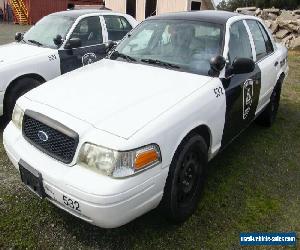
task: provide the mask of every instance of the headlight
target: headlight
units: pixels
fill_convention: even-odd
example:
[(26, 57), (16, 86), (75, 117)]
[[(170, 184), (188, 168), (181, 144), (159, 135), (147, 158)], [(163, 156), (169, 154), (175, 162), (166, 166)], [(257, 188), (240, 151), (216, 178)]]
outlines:
[(159, 148), (157, 145), (153, 144), (134, 150), (130, 151), (117, 151), (109, 149), (99, 146), (88, 143), (85, 143), (82, 147), (80, 151), (79, 158), (80, 163), (84, 166), (94, 171), (110, 176), (118, 178), (122, 177), (126, 177), (134, 174), (147, 168), (155, 166), (161, 162), (161, 156)]
[(12, 117), (12, 121), (15, 125), (17, 128), (22, 129), (22, 125), (24, 113), (24, 111), (16, 104), (13, 111)]

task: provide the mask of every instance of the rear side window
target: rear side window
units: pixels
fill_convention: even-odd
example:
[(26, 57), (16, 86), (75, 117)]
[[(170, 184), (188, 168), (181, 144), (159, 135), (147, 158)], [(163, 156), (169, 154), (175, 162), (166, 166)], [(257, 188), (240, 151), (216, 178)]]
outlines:
[(108, 40), (117, 41), (121, 40), (130, 30), (131, 32), (132, 27), (128, 21), (124, 17), (120, 16), (111, 16), (105, 15), (104, 17), (106, 24), (108, 35)]
[(273, 47), (270, 39), (264, 28), (263, 28), (261, 24), (254, 20), (247, 20), (247, 23), (252, 34), (253, 39), (254, 41), (256, 52), (257, 61), (258, 61), (268, 55), (268, 54), (273, 52)]
[(102, 31), (102, 29), (99, 16), (90, 16), (92, 17), (87, 17), (81, 20), (77, 25), (72, 34), (70, 38), (80, 38), (80, 39), (82, 43), (82, 47), (95, 45), (100, 44), (103, 42)]
[(244, 24), (243, 21), (239, 21), (235, 23), (230, 27), (230, 31), (229, 52), (229, 60), (231, 63), (237, 58), (248, 58), (253, 59), (252, 50), (250, 42), (248, 33)]

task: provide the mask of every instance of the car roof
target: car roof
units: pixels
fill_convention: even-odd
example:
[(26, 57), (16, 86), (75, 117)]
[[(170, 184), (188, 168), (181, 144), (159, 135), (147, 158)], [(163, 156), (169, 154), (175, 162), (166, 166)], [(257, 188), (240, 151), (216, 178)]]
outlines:
[(83, 9), (79, 10), (70, 10), (58, 12), (51, 14), (52, 15), (62, 16), (69, 17), (76, 19), (81, 16), (83, 15), (92, 14), (98, 14), (113, 13), (115, 13), (109, 10), (90, 9), (89, 9)]
[(160, 15), (151, 17), (146, 20), (153, 20), (157, 19), (158, 20), (167, 19), (171, 20), (172, 19), (187, 20), (200, 21), (213, 23), (225, 25), (230, 18), (237, 16), (241, 16), (243, 15), (237, 13), (225, 11), (211, 10), (204, 10), (200, 11), (190, 11), (170, 13)]

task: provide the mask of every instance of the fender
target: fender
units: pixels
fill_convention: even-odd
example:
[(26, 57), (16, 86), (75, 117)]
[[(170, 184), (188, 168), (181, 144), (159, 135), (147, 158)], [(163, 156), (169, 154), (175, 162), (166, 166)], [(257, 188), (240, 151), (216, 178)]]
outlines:
[(59, 56), (57, 51), (53, 50), (51, 53), (47, 53), (40, 55), (34, 59), (32, 58), (19, 62), (6, 65), (1, 69), (1, 73), (2, 79), (0, 82), (0, 91), (5, 91), (8, 86), (15, 80), (23, 76), (28, 75), (38, 75), (46, 81), (48, 81), (56, 77), (61, 75), (60, 68)]
[[(180, 133), (173, 137), (177, 137), (177, 141), (173, 144), (174, 146), (171, 153), (173, 157), (177, 149), (186, 136), (192, 132), (207, 133), (208, 138), (203, 138), (209, 141), (208, 147), (208, 159), (211, 160), (219, 151), (221, 147), (221, 142), (225, 123), (226, 105), (226, 101), (225, 90), (220, 79), (215, 78), (210, 81), (204, 86), (195, 93), (195, 95), (190, 97), (199, 101), (199, 107), (188, 107), (187, 110), (191, 110), (191, 113), (186, 116), (185, 120), (184, 129), (181, 129)], [(194, 108), (198, 109), (197, 116), (193, 111)], [(214, 104), (212, 108), (211, 106), (212, 102)], [(203, 108), (198, 108), (201, 106)]]
[[(221, 147), (221, 143), (225, 121), (226, 105), (226, 99), (225, 92), (221, 80), (218, 78), (211, 78), (207, 83), (170, 109), (166, 113), (155, 120), (155, 124), (151, 123), (144, 127), (142, 131), (134, 135), (135, 139), (134, 140), (137, 145), (141, 145), (154, 142), (161, 146), (161, 150), (163, 158), (162, 168), (168, 167), (178, 147), (187, 135), (192, 132), (195, 131), (207, 132), (207, 141), (209, 141), (209, 153), (208, 151), (209, 160), (213, 158), (218, 152)], [(153, 131), (157, 128), (160, 128), (161, 133), (153, 135)], [(128, 149), (132, 147), (132, 145), (127, 145)], [(168, 145), (167, 147), (163, 145)]]

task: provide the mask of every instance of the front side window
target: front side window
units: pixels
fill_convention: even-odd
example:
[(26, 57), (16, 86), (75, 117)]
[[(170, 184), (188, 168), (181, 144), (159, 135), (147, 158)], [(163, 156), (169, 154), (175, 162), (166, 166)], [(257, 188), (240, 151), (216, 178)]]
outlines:
[(54, 44), (54, 43), (53, 39), (57, 37), (59, 35), (64, 39), (65, 39), (75, 20), (74, 18), (55, 15), (50, 15), (43, 18), (34, 26), (27, 32), (25, 33), (24, 37), (24, 41), (29, 43), (51, 48), (58, 48), (58, 46)]
[(88, 17), (81, 20), (79, 22), (73, 32), (70, 38), (79, 38), (81, 41), (82, 47), (95, 45), (100, 44), (103, 42), (102, 30), (99, 16), (91, 16), (93, 17)]
[(214, 56), (221, 54), (222, 50), (223, 34), (222, 25), (196, 21), (168, 20), (150, 20), (144, 22), (139, 26), (135, 30), (128, 38), (122, 41), (116, 49), (119, 53), (125, 54), (136, 59), (139, 62), (156, 60), (174, 65), (179, 69), (183, 71), (200, 74), (207, 75), (210, 68), (209, 60)]
[(238, 21), (233, 24), (230, 28), (229, 52), (228, 57), (229, 55), (229, 60), (231, 63), (237, 58), (246, 58), (253, 59), (252, 49), (251, 46), (248, 33), (244, 24), (243, 21)]
[(104, 18), (105, 21), (108, 34), (108, 40), (117, 41), (122, 40), (125, 35), (130, 31), (131, 31), (132, 27), (126, 19), (127, 18), (125, 18), (121, 16), (115, 16), (105, 15)]
[(247, 20), (247, 23), (251, 32), (254, 42), (256, 51), (256, 55), (257, 61), (258, 61), (263, 58), (268, 54), (267, 49), (266, 43), (261, 29), (258, 24), (255, 20)]

